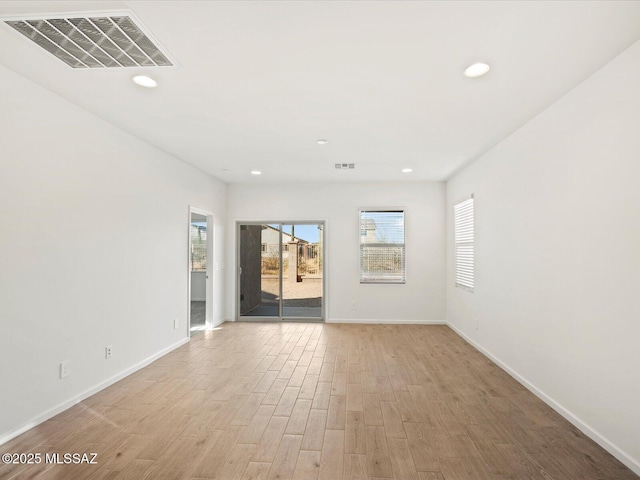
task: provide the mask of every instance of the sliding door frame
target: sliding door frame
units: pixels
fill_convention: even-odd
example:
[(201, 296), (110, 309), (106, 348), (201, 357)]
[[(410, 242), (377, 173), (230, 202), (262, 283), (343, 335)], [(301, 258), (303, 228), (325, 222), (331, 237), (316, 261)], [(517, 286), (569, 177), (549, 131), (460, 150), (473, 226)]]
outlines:
[[(327, 293), (326, 284), (326, 246), (325, 242), (326, 236), (326, 221), (322, 220), (299, 220), (293, 221), (279, 220), (277, 221), (236, 221), (236, 226), (235, 230), (236, 236), (236, 309), (235, 316), (237, 321), (268, 321), (309, 322), (325, 322), (326, 316)], [(302, 317), (284, 316), (283, 279), (283, 257), (282, 253), (283, 239), (282, 227), (288, 225), (317, 225), (322, 226), (320, 239), (322, 247), (322, 292), (321, 313), (321, 317)], [(279, 301), (278, 316), (255, 316), (241, 315), (240, 311), (241, 309), (241, 239), (240, 228), (245, 225), (278, 225), (279, 233)]]

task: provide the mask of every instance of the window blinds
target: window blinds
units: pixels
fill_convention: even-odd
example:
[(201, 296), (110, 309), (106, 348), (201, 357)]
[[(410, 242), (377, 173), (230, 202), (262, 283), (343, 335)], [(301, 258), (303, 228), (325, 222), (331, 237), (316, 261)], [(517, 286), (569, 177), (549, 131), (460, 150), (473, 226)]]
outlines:
[(472, 197), (459, 203), (454, 206), (454, 226), (455, 248), (455, 285), (473, 292), (474, 286), (474, 199)]
[(361, 210), (360, 215), (360, 283), (405, 283), (406, 278), (405, 271), (405, 245), (404, 222), (404, 211), (400, 210), (384, 211), (375, 211)]

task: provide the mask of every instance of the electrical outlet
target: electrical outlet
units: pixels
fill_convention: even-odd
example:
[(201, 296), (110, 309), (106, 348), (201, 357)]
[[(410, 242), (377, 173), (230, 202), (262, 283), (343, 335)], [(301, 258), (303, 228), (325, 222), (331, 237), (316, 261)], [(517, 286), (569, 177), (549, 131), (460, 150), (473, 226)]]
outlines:
[(112, 346), (110, 345), (105, 347), (105, 359), (110, 359), (112, 355)]
[(480, 319), (478, 318), (476, 318), (476, 322), (475, 327), (476, 330), (479, 330), (480, 324)]
[(357, 302), (353, 301), (351, 305), (351, 309), (353, 310), (357, 310)]
[(174, 330), (177, 329), (178, 329), (179, 324), (179, 320), (180, 319), (176, 318), (174, 320)]
[(69, 362), (70, 361), (66, 360), (60, 363), (60, 371), (59, 369), (60, 379), (62, 379), (68, 377), (69, 373)]

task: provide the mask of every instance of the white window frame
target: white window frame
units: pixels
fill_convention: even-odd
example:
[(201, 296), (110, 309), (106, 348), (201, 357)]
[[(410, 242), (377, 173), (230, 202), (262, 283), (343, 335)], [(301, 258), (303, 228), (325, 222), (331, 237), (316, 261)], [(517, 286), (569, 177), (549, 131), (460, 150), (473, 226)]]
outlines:
[[(406, 217), (407, 209), (403, 207), (387, 207), (381, 208), (377, 207), (375, 208), (363, 208), (359, 209), (358, 221), (359, 255), (359, 278), (360, 284), (406, 284)], [(389, 278), (365, 278), (363, 270), (363, 256), (362, 252), (363, 247), (362, 236), (362, 214), (368, 212), (402, 212), (402, 217), (403, 223), (402, 227), (403, 233), (403, 244), (391, 244), (394, 245), (402, 246), (402, 268), (401, 277), (397, 279)]]
[(475, 203), (474, 196), (472, 193), (470, 196), (454, 204), (454, 270), (455, 286), (472, 294), (475, 288)]

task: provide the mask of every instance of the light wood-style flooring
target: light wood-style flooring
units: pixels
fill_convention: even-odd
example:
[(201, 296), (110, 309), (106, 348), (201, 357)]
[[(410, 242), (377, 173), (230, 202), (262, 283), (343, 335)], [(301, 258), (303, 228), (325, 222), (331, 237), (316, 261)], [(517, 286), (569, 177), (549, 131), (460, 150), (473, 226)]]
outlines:
[(0, 479), (101, 479), (342, 480), (498, 480), (515, 479), (552, 480), (639, 479), (632, 472), (580, 432), (446, 326), (396, 325), (354, 325), (287, 323), (225, 323), (222, 328), (193, 337), (190, 343), (121, 381), (0, 447), (0, 452), (97, 452), (98, 465), (0, 465)]

